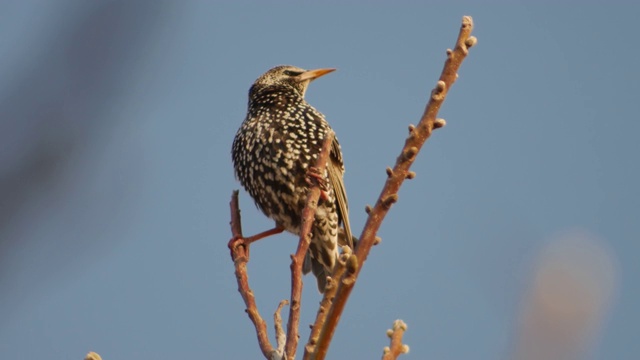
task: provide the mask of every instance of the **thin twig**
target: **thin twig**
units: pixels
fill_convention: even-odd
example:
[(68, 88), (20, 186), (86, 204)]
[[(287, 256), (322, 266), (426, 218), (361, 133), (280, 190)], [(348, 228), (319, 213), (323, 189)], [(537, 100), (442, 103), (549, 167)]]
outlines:
[(277, 359), (282, 359), (284, 356), (284, 350), (286, 342), (286, 334), (284, 331), (282, 324), (281, 310), (284, 306), (289, 304), (289, 301), (285, 299), (280, 302), (278, 307), (274, 314), (274, 325), (276, 336), (276, 340), (277, 348), (275, 352), (271, 357)]
[(388, 178), (374, 207), (370, 209), (369, 215), (356, 249), (356, 256), (358, 261), (353, 278), (349, 283), (341, 282), (331, 308), (328, 314), (316, 345), (314, 359), (321, 360), (325, 358), (333, 335), (346, 303), (353, 287), (353, 282), (357, 277), (375, 241), (377, 232), (391, 205), (398, 200), (398, 191), (405, 179), (415, 176), (409, 169), (426, 140), (430, 137), (433, 129), (444, 126), (445, 121), (435, 118), (450, 88), (456, 80), (458, 69), (468, 53), (468, 48), (474, 45), (477, 41), (475, 37), (470, 36), (473, 26), (472, 18), (466, 15), (462, 20), (462, 24), (455, 48), (447, 51), (447, 59), (436, 87), (432, 90), (431, 95), (422, 117), (417, 126), (411, 126), (409, 135), (392, 171), (388, 172)]
[(392, 329), (387, 330), (387, 335), (390, 339), (390, 346), (384, 348), (382, 360), (394, 360), (398, 358), (401, 354), (410, 352), (408, 345), (402, 344), (402, 339), (403, 335), (407, 328), (407, 325), (401, 320), (396, 320), (393, 325)]
[(238, 289), (246, 305), (246, 312), (253, 323), (255, 328), (260, 348), (265, 358), (270, 359), (274, 350), (268, 339), (267, 324), (260, 315), (258, 311), (254, 295), (248, 283), (247, 266), (249, 249), (249, 245), (242, 243), (242, 231), (240, 211), (238, 201), (238, 191), (234, 190), (230, 204), (231, 212), (231, 229), (233, 237), (229, 244), (231, 255), (235, 268), (235, 273), (238, 285)]
[[(291, 294), (289, 316), (287, 327), (287, 336), (285, 350), (285, 356), (291, 360), (295, 358), (299, 337), (299, 329), (300, 307), (302, 288), (302, 268), (305, 257), (311, 241), (311, 228), (315, 218), (315, 214), (321, 190), (317, 181), (309, 188), (305, 207), (302, 213), (302, 219), (298, 247), (295, 255), (292, 255), (291, 271), (292, 275), (291, 280)], [(325, 134), (322, 148), (318, 156), (315, 166), (319, 174), (324, 174), (334, 136), (333, 130)]]

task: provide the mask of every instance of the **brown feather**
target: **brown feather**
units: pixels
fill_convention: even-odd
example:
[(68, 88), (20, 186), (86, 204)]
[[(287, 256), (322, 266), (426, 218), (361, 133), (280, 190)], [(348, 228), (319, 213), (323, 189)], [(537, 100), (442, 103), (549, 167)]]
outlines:
[(352, 232), (351, 231), (348, 213), (348, 202), (343, 179), (344, 169), (340, 148), (340, 146), (335, 137), (332, 146), (330, 156), (331, 161), (327, 165), (327, 169), (330, 184), (333, 189), (336, 198), (338, 214), (339, 218), (343, 225), (345, 232), (347, 245), (352, 249), (354, 248)]

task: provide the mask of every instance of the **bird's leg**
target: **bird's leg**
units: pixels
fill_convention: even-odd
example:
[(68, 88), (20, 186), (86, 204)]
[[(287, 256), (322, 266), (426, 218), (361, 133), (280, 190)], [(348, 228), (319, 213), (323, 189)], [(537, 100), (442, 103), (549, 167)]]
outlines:
[(267, 237), (284, 232), (284, 227), (277, 224), (274, 228), (270, 229), (249, 237), (240, 237), (238, 236), (234, 237), (229, 241), (228, 246), (232, 252), (238, 246), (246, 246), (247, 262), (249, 255), (249, 249), (248, 245), (252, 243)]
[(283, 232), (284, 228), (278, 225), (277, 224), (274, 228), (267, 230), (255, 235), (248, 237), (244, 238), (244, 242), (247, 246), (248, 245), (254, 242), (270, 236), (278, 234)]
[(305, 179), (307, 183), (311, 186), (313, 185), (313, 179), (315, 179), (321, 191), (320, 198), (325, 201), (329, 200), (329, 195), (328, 191), (329, 189), (326, 181), (324, 177), (316, 167), (312, 166), (307, 171)]

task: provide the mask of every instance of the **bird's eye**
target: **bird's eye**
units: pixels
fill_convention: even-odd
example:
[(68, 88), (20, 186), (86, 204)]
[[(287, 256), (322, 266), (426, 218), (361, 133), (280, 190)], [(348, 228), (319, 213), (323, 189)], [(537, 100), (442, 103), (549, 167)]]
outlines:
[(301, 72), (293, 71), (289, 70), (285, 70), (283, 73), (288, 76), (297, 76), (303, 73)]

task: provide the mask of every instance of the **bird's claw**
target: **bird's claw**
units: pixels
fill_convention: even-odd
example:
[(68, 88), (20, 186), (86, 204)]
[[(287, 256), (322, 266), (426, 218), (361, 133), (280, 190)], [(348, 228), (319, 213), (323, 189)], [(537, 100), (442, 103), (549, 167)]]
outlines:
[(249, 247), (248, 247), (244, 237), (240, 236), (233, 236), (228, 243), (228, 247), (230, 250), (232, 258), (235, 258), (234, 254), (237, 252), (238, 247), (243, 246), (245, 247), (246, 260), (248, 261), (249, 253)]
[(313, 180), (314, 179), (315, 179), (318, 185), (323, 191), (327, 191), (328, 189), (327, 183), (325, 178), (316, 167), (309, 167), (309, 168), (306, 175), (306, 181), (310, 186), (314, 185)]
[(313, 180), (315, 180), (321, 190), (320, 194), (320, 198), (325, 201), (329, 200), (329, 190), (326, 179), (324, 177), (320, 172), (318, 168), (311, 166), (308, 170), (305, 179), (308, 185), (313, 186), (314, 184)]

